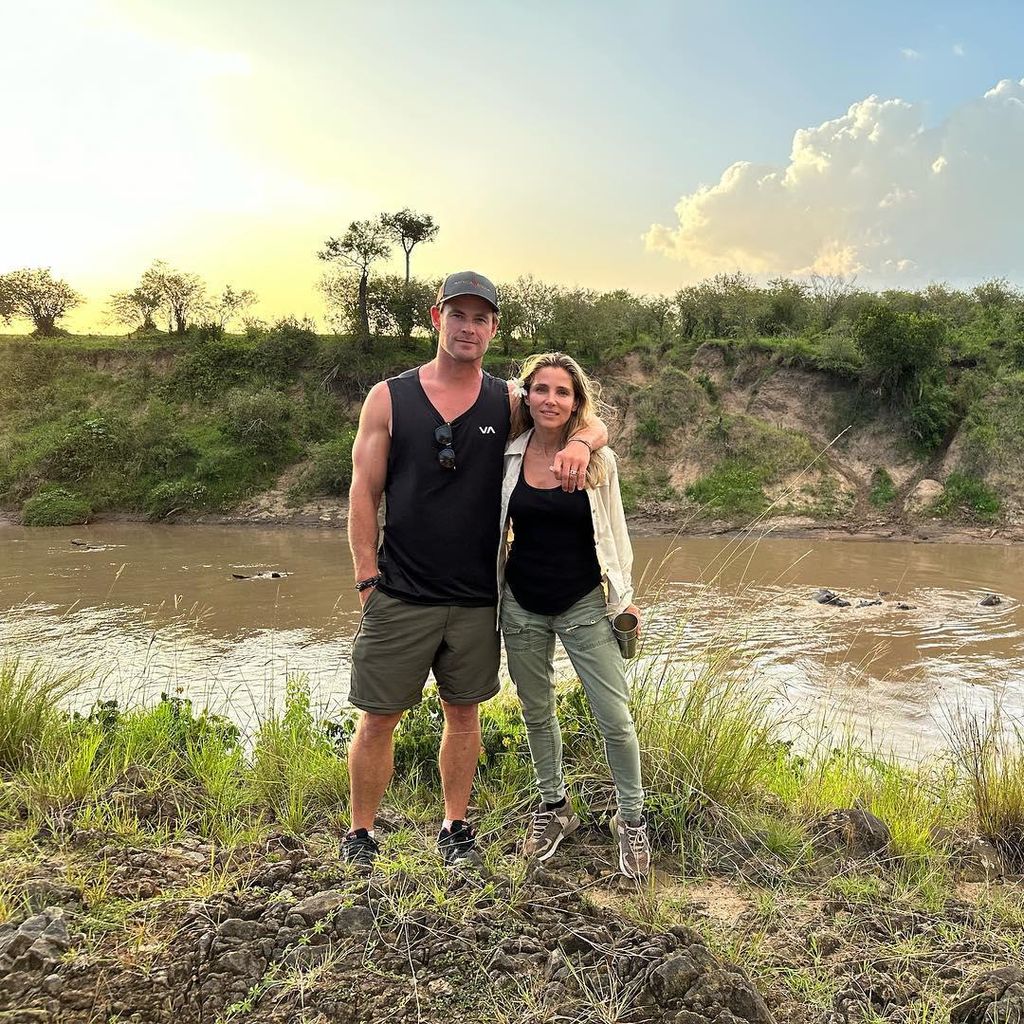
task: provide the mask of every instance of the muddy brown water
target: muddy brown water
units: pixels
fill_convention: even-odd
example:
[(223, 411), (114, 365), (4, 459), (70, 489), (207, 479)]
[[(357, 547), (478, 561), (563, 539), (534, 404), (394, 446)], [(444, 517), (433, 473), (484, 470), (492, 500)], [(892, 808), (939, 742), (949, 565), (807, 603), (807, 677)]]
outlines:
[[(1008, 715), (1024, 719), (1024, 547), (860, 541), (657, 537), (634, 541), (647, 631), (640, 658), (669, 657), (683, 680), (724, 649), (741, 672), (767, 687), (792, 729), (811, 728), (824, 718), (836, 729), (847, 723), (879, 745), (907, 752), (940, 748), (949, 716), (959, 708), (982, 714), (999, 704)], [(89, 677), (76, 699), (84, 707), (100, 696), (131, 702), (155, 700), (161, 692), (178, 693), (247, 723), (280, 703), (289, 673), (306, 674), (317, 704), (329, 714), (344, 706), (351, 641), (359, 616), (344, 533), (320, 529), (112, 524), (45, 530), (0, 526), (0, 653), (87, 671)], [(848, 609), (818, 605), (812, 597), (825, 586), (853, 602)], [(996, 608), (978, 605), (987, 592), (1003, 597)], [(856, 607), (883, 592), (882, 604)]]

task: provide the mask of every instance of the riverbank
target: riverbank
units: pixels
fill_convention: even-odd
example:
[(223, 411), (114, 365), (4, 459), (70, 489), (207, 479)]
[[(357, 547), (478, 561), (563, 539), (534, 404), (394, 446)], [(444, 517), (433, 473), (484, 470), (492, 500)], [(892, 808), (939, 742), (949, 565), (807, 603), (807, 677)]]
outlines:
[(247, 734), (175, 697), (132, 711), (101, 703), (86, 717), (68, 717), (60, 707), (77, 680), (9, 662), (0, 671), (0, 1008), (7, 1020), (191, 1022), (466, 1021), (705, 1021), (804, 1024), (840, 1020), (908, 1022), (1012, 1020), (1022, 1006), (1009, 983), (1023, 979), (1024, 753), (1004, 732), (970, 721), (951, 734), (949, 755), (909, 765), (828, 736), (797, 757), (782, 740), (768, 701), (737, 678), (721, 655), (696, 676), (672, 681), (669, 664), (634, 680), (634, 706), (649, 791), (648, 814), (656, 854), (654, 875), (640, 888), (619, 878), (606, 822), (614, 806), (596, 731), (578, 687), (559, 690), (568, 777), (585, 827), (542, 869), (517, 855), (533, 798), (533, 782), (519, 712), (505, 697), (484, 705), (481, 761), (471, 814), (482, 835), (483, 863), (460, 874), (442, 870), (431, 845), (441, 802), (434, 762), (439, 710), (435, 695), (405, 719), (396, 738), (396, 775), (379, 822), (386, 857), (369, 878), (338, 864), (337, 838), (346, 820), (347, 786), (344, 752), (351, 722), (319, 720), (300, 679), (290, 682), (287, 706)]
[[(112, 514), (193, 521), (342, 525), (339, 504), (350, 483), (352, 441), (362, 398), (373, 383), (432, 356), (428, 339), (380, 339), (368, 353), (351, 338), (319, 336), (298, 323), (287, 321), (244, 337), (0, 339), (0, 507), (29, 525), (74, 525)], [(1024, 532), (1024, 415), (1024, 375), (1007, 367), (965, 378), (962, 401), (945, 434), (926, 448), (913, 439), (900, 409), (888, 406), (864, 381), (828, 367), (807, 339), (735, 338), (698, 343), (691, 339), (656, 353), (648, 342), (612, 349), (590, 367), (605, 386), (626, 509), (645, 532), (717, 534), (763, 519), (778, 530), (918, 539), (930, 534), (977, 540), (993, 529), (1015, 542)], [(491, 352), (485, 361), (488, 371), (504, 377), (515, 369), (515, 357)]]
[[(631, 534), (636, 537), (676, 536), (683, 537), (731, 536), (756, 538), (768, 536), (787, 539), (811, 538), (824, 541), (893, 541), (936, 544), (940, 543), (1002, 545), (1024, 543), (1024, 525), (979, 526), (933, 520), (913, 524), (890, 522), (844, 523), (825, 522), (806, 517), (780, 517), (755, 523), (740, 523), (724, 520), (678, 519), (662, 511), (640, 511), (626, 516)], [(282, 508), (275, 502), (254, 502), (236, 512), (177, 513), (158, 520), (162, 524), (182, 527), (227, 526), (278, 528), (311, 528), (344, 531), (347, 527), (347, 501), (339, 498), (328, 503), (312, 503), (296, 509)], [(152, 523), (154, 519), (142, 513), (109, 512), (91, 516), (88, 523)], [(21, 517), (17, 510), (0, 508), (0, 527), (20, 525)]]

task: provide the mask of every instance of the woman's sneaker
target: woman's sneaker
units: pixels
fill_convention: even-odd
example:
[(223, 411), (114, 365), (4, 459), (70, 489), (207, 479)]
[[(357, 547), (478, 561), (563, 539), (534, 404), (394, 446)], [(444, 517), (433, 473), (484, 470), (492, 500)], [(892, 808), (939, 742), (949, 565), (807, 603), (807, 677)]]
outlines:
[(642, 880), (648, 875), (650, 868), (650, 846), (646, 822), (643, 818), (635, 822), (626, 821), (617, 814), (611, 819), (611, 829), (618, 842), (620, 871), (627, 877), (636, 880)]
[(553, 855), (562, 841), (580, 826), (580, 820), (573, 811), (568, 799), (560, 808), (549, 811), (543, 803), (534, 814), (530, 830), (524, 842), (524, 855), (544, 862)]
[(365, 869), (371, 869), (379, 852), (379, 846), (373, 836), (364, 827), (352, 831), (343, 837), (341, 844), (341, 857), (344, 863), (352, 864)]

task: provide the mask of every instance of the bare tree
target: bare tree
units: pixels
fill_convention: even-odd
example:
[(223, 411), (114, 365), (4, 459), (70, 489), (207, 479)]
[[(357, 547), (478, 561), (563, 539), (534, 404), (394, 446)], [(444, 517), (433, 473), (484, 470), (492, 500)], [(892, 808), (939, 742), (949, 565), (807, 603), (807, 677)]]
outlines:
[(180, 335), (185, 334), (191, 321), (207, 309), (206, 285), (197, 274), (173, 270), (165, 262), (157, 260), (142, 276), (139, 286), (149, 292), (156, 292), (162, 296), (161, 305), (168, 316), (168, 329)]
[(147, 288), (141, 284), (131, 291), (114, 293), (109, 302), (109, 319), (116, 323), (132, 328), (135, 333), (147, 333), (156, 331), (155, 316), (163, 302), (162, 294), (151, 287)]
[(389, 252), (390, 248), (389, 232), (379, 217), (371, 220), (352, 221), (342, 238), (331, 237), (327, 239), (324, 249), (317, 253), (318, 258), (327, 262), (337, 262), (355, 269), (359, 274), (358, 297), (359, 333), (365, 347), (369, 345), (370, 333), (367, 291), (370, 266)]
[(395, 213), (381, 215), (381, 222), (391, 238), (401, 246), (405, 254), (405, 281), (408, 286), (410, 280), (410, 262), (412, 249), (418, 244), (431, 241), (438, 235), (439, 227), (430, 215), (417, 213), (407, 207)]
[(83, 302), (83, 298), (65, 280), (54, 278), (49, 268), (23, 268), (0, 276), (0, 315), (5, 321), (15, 318), (29, 319), (33, 322), (35, 333), (47, 337), (55, 335), (58, 331), (56, 323), (68, 311)]
[(228, 283), (212, 305), (211, 310), (221, 328), (225, 329), (231, 320), (248, 310), (257, 300), (256, 292), (248, 289), (237, 291)]
[(841, 274), (820, 274), (815, 272), (811, 275), (809, 285), (811, 295), (817, 309), (822, 328), (826, 329), (832, 326), (839, 320), (843, 307), (855, 291), (856, 276), (847, 277)]

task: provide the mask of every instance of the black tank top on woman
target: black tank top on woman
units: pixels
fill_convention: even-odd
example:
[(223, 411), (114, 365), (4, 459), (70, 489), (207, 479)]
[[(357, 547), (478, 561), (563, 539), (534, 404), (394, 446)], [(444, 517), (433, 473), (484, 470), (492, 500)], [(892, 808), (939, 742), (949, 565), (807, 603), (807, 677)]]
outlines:
[(525, 472), (521, 471), (519, 479), (510, 497), (509, 512), (513, 529), (513, 540), (506, 568), (506, 581), (520, 607), (536, 614), (551, 616), (560, 615), (601, 583), (601, 572), (596, 551), (590, 501), (585, 491), (565, 492), (558, 486), (548, 489), (535, 488), (525, 481)]
[(504, 449), (509, 429), (510, 411), (507, 383), (484, 372), (479, 395), (471, 408), (451, 422), (455, 469), (443, 468), (434, 431), (445, 422), (424, 393), (416, 368), (388, 380), (392, 412), (392, 432), (385, 487), (385, 523), (378, 564), (383, 579), (379, 589), (396, 599), (419, 604), (446, 604), (469, 607), (493, 605), (497, 599), (496, 570)]

